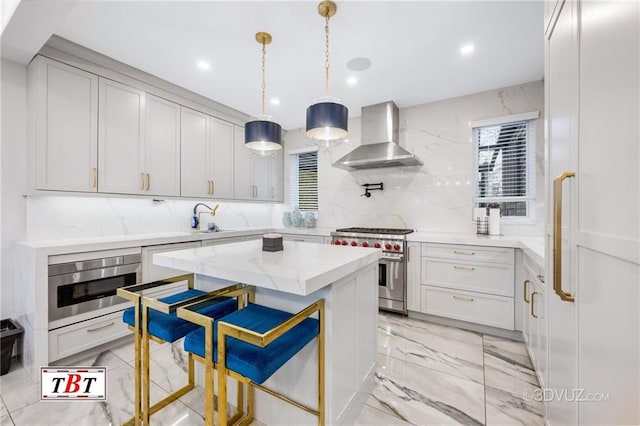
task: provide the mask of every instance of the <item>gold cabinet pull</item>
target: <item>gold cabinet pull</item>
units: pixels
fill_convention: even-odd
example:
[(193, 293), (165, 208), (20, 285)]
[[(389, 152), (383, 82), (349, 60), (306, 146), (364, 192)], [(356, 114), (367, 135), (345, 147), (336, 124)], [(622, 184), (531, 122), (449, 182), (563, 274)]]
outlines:
[(545, 283), (544, 276), (542, 275), (537, 275), (538, 280), (542, 283), (544, 284)]
[(524, 295), (523, 293), (524, 303), (525, 301), (528, 305), (530, 303), (530, 299), (527, 298), (528, 290), (528, 285), (530, 284), (530, 280), (524, 280), (523, 286), (524, 288)]
[(94, 332), (114, 325), (114, 324), (113, 320), (112, 322), (106, 323), (96, 327), (89, 329), (85, 330), (88, 332)]
[(562, 301), (574, 302), (574, 297), (569, 293), (563, 291), (561, 278), (562, 268), (561, 264), (562, 260), (562, 241), (561, 239), (562, 233), (561, 229), (562, 225), (562, 184), (565, 179), (575, 177), (575, 172), (564, 172), (554, 180), (554, 197), (553, 206), (554, 216), (553, 231), (554, 235), (553, 246), (553, 285), (555, 293), (559, 296)]
[(97, 187), (97, 168), (93, 167), (95, 168), (92, 168), (92, 187), (95, 188)]
[(146, 190), (148, 191), (150, 188), (150, 174), (148, 173), (146, 173)]
[(537, 319), (539, 316), (535, 314), (535, 307), (534, 309), (535, 301), (535, 295), (539, 295), (540, 293), (534, 291), (531, 296), (531, 307), (530, 312), (532, 317)]
[(209, 180), (207, 180), (208, 189), (207, 192), (208, 195), (211, 195), (211, 181)]
[(215, 181), (212, 180), (211, 183), (211, 194), (212, 196), (215, 192)]
[(474, 301), (474, 299), (469, 297), (458, 296), (454, 295), (453, 298), (457, 300), (467, 301), (472, 302)]
[(465, 251), (453, 250), (454, 254), (467, 255), (475, 255), (475, 252)]
[(142, 192), (145, 188), (145, 174), (143, 173), (141, 173), (140, 180), (141, 185), (140, 189)]
[(469, 270), (475, 270), (475, 267), (467, 266), (454, 265), (453, 267), (456, 269)]

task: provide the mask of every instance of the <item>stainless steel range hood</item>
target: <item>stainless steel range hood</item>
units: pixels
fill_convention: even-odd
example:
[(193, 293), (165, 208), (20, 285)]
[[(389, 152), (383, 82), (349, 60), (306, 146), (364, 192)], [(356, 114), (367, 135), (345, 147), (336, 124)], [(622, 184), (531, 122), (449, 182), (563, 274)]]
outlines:
[(362, 138), (361, 145), (335, 162), (332, 166), (350, 170), (354, 170), (395, 167), (419, 166), (423, 164), (416, 156), (399, 146), (399, 110), (393, 101), (362, 107), (362, 115), (361, 119), (362, 125)]

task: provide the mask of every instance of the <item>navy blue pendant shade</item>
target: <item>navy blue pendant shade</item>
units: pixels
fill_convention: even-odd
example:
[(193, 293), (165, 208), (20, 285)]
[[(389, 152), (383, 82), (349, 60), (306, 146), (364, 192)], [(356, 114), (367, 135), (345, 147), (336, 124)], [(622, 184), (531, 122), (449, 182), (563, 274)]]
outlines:
[(245, 123), (245, 146), (250, 149), (258, 153), (265, 154), (273, 153), (282, 147), (282, 129), (280, 125), (272, 121), (262, 120), (256, 120)]
[(306, 135), (314, 139), (325, 140), (334, 140), (344, 138), (348, 135), (348, 108), (340, 103), (332, 102), (321, 102), (312, 105), (307, 108), (306, 119)]

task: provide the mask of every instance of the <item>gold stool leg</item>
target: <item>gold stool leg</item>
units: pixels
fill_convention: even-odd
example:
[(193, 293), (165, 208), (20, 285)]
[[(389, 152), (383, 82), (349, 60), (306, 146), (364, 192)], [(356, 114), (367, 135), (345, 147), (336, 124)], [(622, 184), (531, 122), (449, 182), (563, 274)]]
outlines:
[(142, 421), (144, 425), (149, 425), (150, 419), (150, 368), (149, 364), (150, 360), (149, 352), (150, 352), (149, 344), (148, 321), (148, 308), (145, 306), (142, 307), (142, 378), (141, 376), (142, 384)]

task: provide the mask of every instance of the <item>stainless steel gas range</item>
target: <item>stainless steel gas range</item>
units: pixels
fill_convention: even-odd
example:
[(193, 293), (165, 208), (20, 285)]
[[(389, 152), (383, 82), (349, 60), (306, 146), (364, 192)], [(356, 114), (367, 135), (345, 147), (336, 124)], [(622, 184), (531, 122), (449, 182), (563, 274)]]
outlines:
[(414, 229), (380, 228), (366, 228), (354, 227), (338, 229), (331, 233), (332, 239), (332, 244), (349, 247), (354, 246), (379, 248), (383, 250), (383, 256), (379, 262), (379, 308), (385, 310), (406, 314), (406, 280), (407, 272), (406, 245), (406, 235), (412, 233)]

